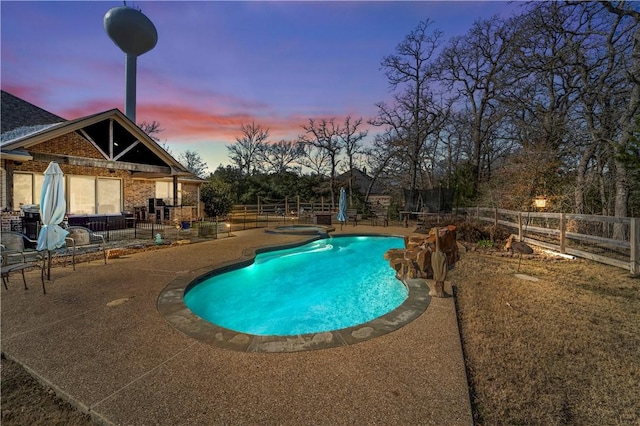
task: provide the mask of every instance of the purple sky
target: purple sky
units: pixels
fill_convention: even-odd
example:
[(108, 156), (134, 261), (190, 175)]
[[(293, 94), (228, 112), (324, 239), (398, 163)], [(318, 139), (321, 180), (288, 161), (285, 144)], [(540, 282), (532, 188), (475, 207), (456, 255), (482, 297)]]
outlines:
[[(295, 138), (309, 119), (336, 118), (339, 122), (347, 115), (365, 120), (376, 115), (375, 103), (389, 98), (388, 84), (379, 64), (383, 57), (394, 53), (396, 45), (422, 20), (430, 19), (444, 33), (445, 39), (466, 33), (475, 20), (498, 14), (506, 16), (518, 6), (505, 2), (420, 1), (406, 2), (301, 2), (127, 1), (128, 6), (138, 8), (153, 22), (158, 32), (158, 43), (154, 49), (138, 58), (137, 81), (137, 122), (158, 120), (164, 130), (160, 137), (176, 156), (187, 149), (196, 150), (213, 171), (220, 164), (228, 164), (226, 145), (233, 144), (242, 124), (253, 121), (270, 129), (272, 141)], [(124, 111), (124, 54), (112, 42), (103, 29), (103, 17), (110, 8), (124, 5), (122, 1), (102, 2), (28, 2), (3, 0), (0, 4), (1, 28), (1, 88), (68, 120), (114, 108)], [(375, 128), (370, 131), (370, 140), (376, 132)]]

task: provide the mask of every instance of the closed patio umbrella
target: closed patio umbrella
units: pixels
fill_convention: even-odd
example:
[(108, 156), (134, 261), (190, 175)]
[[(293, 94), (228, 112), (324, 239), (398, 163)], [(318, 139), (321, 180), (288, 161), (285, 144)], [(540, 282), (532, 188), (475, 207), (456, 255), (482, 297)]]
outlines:
[(63, 222), (66, 211), (66, 203), (64, 195), (63, 178), (63, 173), (58, 164), (52, 161), (45, 171), (40, 201), (41, 228), (38, 236), (37, 249), (39, 251), (47, 250), (49, 259), (48, 260), (47, 277), (50, 281), (51, 255), (51, 251), (63, 246), (68, 232), (57, 224)]
[(344, 187), (342, 187), (340, 191), (339, 206), (337, 215), (337, 219), (341, 224), (341, 230), (343, 225), (346, 220), (346, 208), (347, 210), (346, 201), (346, 192)]

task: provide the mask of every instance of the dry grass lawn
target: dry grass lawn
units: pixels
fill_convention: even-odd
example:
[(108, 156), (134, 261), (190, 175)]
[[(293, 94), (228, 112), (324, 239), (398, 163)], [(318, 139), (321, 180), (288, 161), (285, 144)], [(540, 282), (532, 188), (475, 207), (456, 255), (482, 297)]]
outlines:
[(519, 260), (499, 254), (476, 251), (466, 253), (449, 277), (455, 284), (461, 331), (476, 423), (481, 425), (518, 424), (558, 425), (568, 424), (619, 425), (640, 424), (640, 279), (634, 279), (624, 270), (583, 260), (553, 260), (537, 255), (523, 261), (519, 272), (540, 279), (536, 282), (515, 278)]

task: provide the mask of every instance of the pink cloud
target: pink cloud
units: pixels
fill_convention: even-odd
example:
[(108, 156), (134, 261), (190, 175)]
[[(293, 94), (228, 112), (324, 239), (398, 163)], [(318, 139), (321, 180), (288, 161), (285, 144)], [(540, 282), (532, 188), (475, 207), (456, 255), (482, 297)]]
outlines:
[[(160, 80), (154, 77), (143, 82), (151, 89), (146, 95), (139, 94), (136, 115), (137, 123), (157, 121), (164, 130), (159, 136), (161, 140), (169, 142), (187, 143), (210, 141), (215, 141), (229, 144), (235, 142), (235, 138), (241, 136), (240, 128), (244, 124), (254, 122), (269, 129), (271, 143), (284, 139), (291, 140), (304, 133), (302, 126), (307, 124), (310, 118), (318, 120), (335, 118), (338, 123), (342, 122), (346, 116), (324, 115), (303, 116), (299, 114), (285, 115), (274, 113), (275, 109), (266, 104), (227, 94), (195, 89), (188, 86), (166, 85), (160, 90)], [(115, 93), (109, 97), (101, 97), (79, 101), (69, 100), (50, 111), (67, 119), (75, 119), (115, 108), (124, 112), (124, 89), (121, 94)], [(53, 95), (44, 88), (17, 84), (8, 84), (4, 89), (47, 110), (46, 101)], [(350, 114), (354, 119), (360, 117), (355, 114)], [(151, 99), (141, 102), (146, 97)]]
[(10, 83), (2, 85), (2, 89), (10, 93), (15, 96), (25, 100), (37, 106), (40, 106), (42, 99), (42, 93), (39, 89), (32, 86), (28, 86), (20, 84), (15, 84)]

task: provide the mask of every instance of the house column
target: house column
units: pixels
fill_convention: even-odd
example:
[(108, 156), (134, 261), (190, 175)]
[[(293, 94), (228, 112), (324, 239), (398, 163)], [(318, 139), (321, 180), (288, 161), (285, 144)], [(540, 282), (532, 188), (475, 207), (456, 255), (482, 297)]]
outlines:
[(179, 176), (175, 175), (173, 177), (173, 206), (177, 206), (178, 194), (178, 177)]
[(197, 188), (197, 202), (196, 200), (197, 208), (197, 217), (198, 219), (202, 217), (201, 210), (201, 189), (201, 185), (198, 185)]

